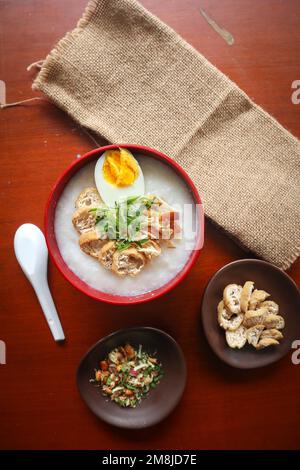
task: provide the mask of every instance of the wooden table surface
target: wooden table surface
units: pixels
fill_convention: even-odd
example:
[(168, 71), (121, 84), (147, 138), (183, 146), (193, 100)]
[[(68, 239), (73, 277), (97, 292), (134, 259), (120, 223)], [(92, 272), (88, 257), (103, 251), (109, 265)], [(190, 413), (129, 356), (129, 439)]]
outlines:
[[(36, 101), (25, 106), (0, 110), (1, 170), (0, 174), (1, 222), (1, 296), (0, 339), (5, 341), (7, 349), (7, 365), (0, 365), (0, 449), (87, 448), (105, 449), (238, 448), (300, 448), (300, 367), (292, 364), (290, 354), (277, 364), (262, 370), (239, 371), (222, 364), (214, 355), (207, 344), (200, 325), (200, 308), (203, 291), (210, 277), (225, 264), (248, 255), (207, 222), (205, 247), (191, 273), (174, 291), (153, 302), (127, 308), (98, 303), (78, 292), (65, 281), (51, 262), (49, 266), (49, 281), (67, 338), (63, 346), (53, 341), (32, 289), (17, 264), (13, 250), (13, 234), (20, 223), (33, 222), (42, 228), (45, 202), (51, 187), (64, 168), (79, 155), (92, 149), (95, 145), (69, 117), (49, 103)], [(142, 0), (145, 6), (171, 26), (295, 135), (300, 138), (300, 107), (291, 102), (291, 83), (300, 77), (300, 2), (296, 0), (198, 0)], [(188, 384), (180, 406), (163, 422), (152, 429), (136, 432), (115, 429), (95, 418), (80, 399), (75, 382), (76, 368), (81, 357), (91, 345), (103, 336), (117, 329), (132, 325), (149, 325), (164, 329), (177, 339), (185, 354), (188, 370)], [(0, 78), (6, 82), (8, 102), (32, 97), (31, 82), (35, 72), (25, 70), (29, 64), (45, 57), (56, 41), (75, 25), (85, 6), (87, 0), (0, 0), (1, 63)], [(209, 26), (199, 12), (200, 6), (235, 37), (235, 44), (230, 46)], [(300, 282), (300, 263), (296, 262), (289, 272), (293, 279)]]

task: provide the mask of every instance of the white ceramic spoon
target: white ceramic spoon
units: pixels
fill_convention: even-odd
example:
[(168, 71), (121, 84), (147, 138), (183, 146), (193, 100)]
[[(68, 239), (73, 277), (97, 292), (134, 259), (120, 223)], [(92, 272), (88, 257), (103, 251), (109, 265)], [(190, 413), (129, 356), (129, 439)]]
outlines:
[(14, 242), (14, 248), (16, 257), (24, 273), (34, 289), (39, 301), (55, 341), (61, 341), (65, 339), (64, 333), (49, 289), (47, 277), (48, 253), (45, 238), (41, 230), (35, 225), (27, 223), (20, 226), (15, 233)]

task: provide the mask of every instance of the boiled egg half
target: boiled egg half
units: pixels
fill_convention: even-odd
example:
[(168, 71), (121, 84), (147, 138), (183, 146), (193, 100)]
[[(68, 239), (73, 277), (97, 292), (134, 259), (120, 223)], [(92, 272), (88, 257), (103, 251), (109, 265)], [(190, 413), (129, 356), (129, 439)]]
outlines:
[(115, 205), (115, 202), (130, 196), (139, 196), (145, 194), (145, 187), (143, 173), (137, 161), (129, 150), (122, 148), (105, 151), (98, 160), (95, 167), (95, 172), (94, 176), (97, 189), (102, 199), (107, 205), (111, 207)]

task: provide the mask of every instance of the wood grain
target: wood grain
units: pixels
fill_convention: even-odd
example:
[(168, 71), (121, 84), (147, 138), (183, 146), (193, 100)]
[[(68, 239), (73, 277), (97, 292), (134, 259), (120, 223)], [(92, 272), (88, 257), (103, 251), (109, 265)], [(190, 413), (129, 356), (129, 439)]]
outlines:
[[(31, 287), (19, 269), (13, 253), (13, 235), (19, 224), (30, 221), (42, 227), (44, 207), (50, 188), (62, 170), (79, 155), (93, 148), (95, 144), (63, 112), (46, 102), (34, 102), (25, 106), (0, 111), (1, 170), (0, 174), (1, 234), (1, 297), (0, 338), (7, 344), (7, 364), (0, 367), (0, 447), (4, 449), (83, 448), (111, 449), (232, 448), (300, 448), (300, 366), (291, 365), (291, 354), (275, 365), (259, 371), (238, 371), (221, 364), (208, 347), (200, 325), (200, 307), (203, 290), (211, 275), (227, 262), (247, 256), (242, 250), (208, 223), (206, 227), (206, 244), (197, 264), (190, 274), (174, 291), (151, 303), (127, 308), (105, 305), (87, 298), (72, 288), (50, 263), (49, 278), (52, 291), (67, 337), (66, 344), (59, 346), (53, 342)], [(291, 83), (299, 78), (300, 36), (299, 24), (300, 4), (299, 0), (246, 0), (239, 2), (232, 0), (164, 0), (142, 0), (145, 6), (171, 26), (295, 135), (300, 136), (299, 106), (291, 103)], [(161, 328), (173, 335), (182, 346), (188, 364), (188, 385), (182, 402), (172, 415), (157, 427), (137, 433), (114, 429), (95, 418), (80, 399), (75, 383), (75, 374), (79, 359), (92, 344), (105, 334), (128, 325), (149, 325)], [(26, 0), (1, 0), (0, 5), (0, 78), (7, 84), (7, 101), (15, 101), (34, 96), (30, 86), (34, 72), (28, 73), (25, 68), (32, 62), (44, 58), (57, 40), (73, 27), (83, 11), (86, 0)], [(200, 7), (234, 36), (235, 42), (231, 47), (208, 25), (199, 11)], [(296, 281), (300, 282), (300, 263), (296, 262), (289, 273)]]

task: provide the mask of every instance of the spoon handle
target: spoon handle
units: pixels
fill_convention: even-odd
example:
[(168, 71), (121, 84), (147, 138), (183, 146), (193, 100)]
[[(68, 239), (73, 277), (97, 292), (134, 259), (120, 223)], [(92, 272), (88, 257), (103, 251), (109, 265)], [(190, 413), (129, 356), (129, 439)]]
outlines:
[(65, 339), (65, 336), (62, 328), (52, 296), (49, 289), (48, 283), (44, 282), (43, 284), (33, 286), (41, 306), (45, 317), (48, 323), (50, 329), (55, 340), (56, 341), (61, 341)]

